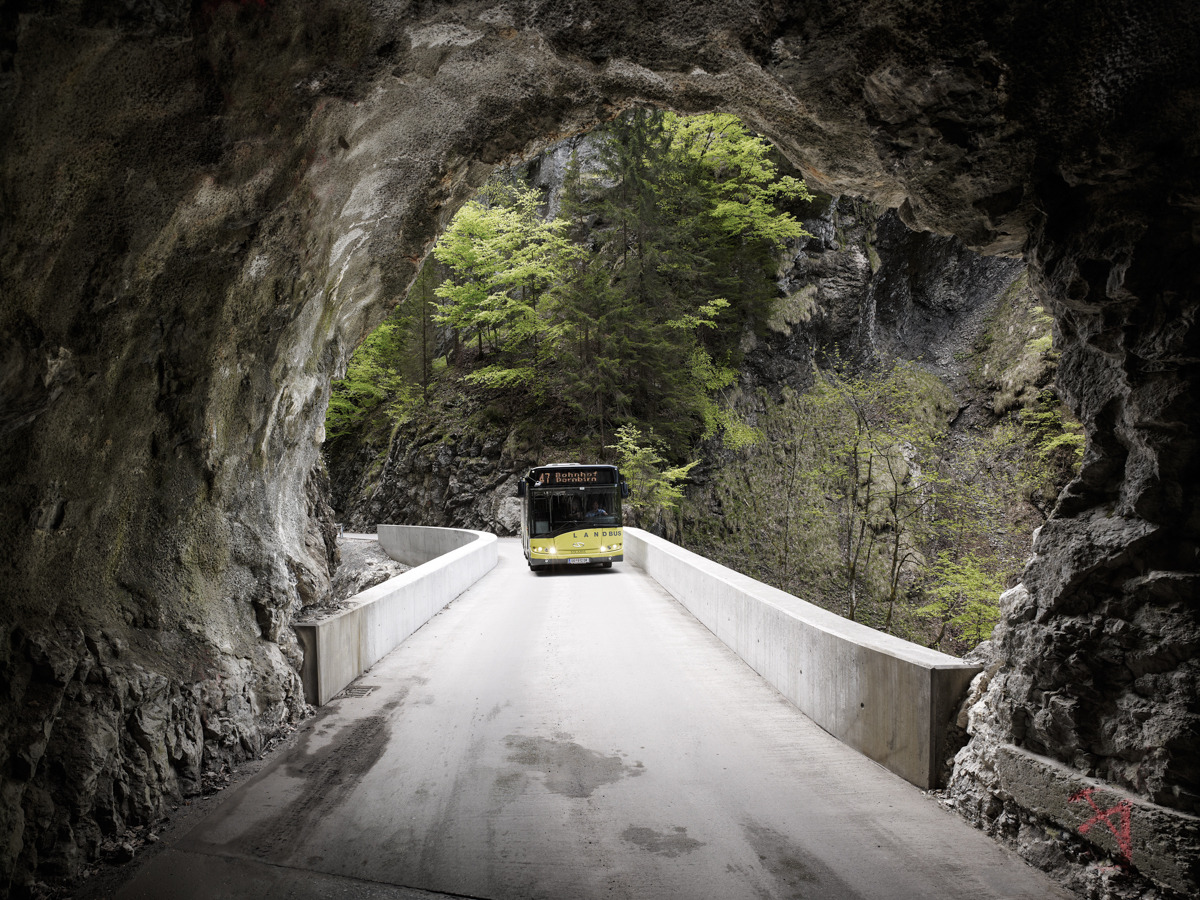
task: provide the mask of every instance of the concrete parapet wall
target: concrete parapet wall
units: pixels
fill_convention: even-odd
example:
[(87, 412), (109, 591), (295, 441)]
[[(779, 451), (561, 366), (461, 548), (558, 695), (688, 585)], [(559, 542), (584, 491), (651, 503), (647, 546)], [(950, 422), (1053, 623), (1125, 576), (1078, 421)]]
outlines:
[(389, 525), (378, 525), (377, 530), (377, 539), (380, 546), (393, 560), (411, 566), (420, 566), (449, 552), (476, 542), (482, 536), (491, 537), (493, 559), (492, 566), (495, 562), (495, 536), (481, 532), (450, 528)]
[(497, 536), (477, 531), (432, 527), (379, 525), (377, 537), (380, 545), (391, 558), (415, 568), (349, 598), (350, 607), (320, 620), (296, 623), (295, 629), (304, 648), (303, 681), (307, 702), (322, 705), (423, 625), (428, 620), (497, 564)]
[(863, 626), (736, 572), (639, 529), (624, 528), (624, 556), (651, 576), (736, 653), (810, 718), (835, 737), (919, 787), (928, 789), (937, 785), (948, 725), (979, 667)]

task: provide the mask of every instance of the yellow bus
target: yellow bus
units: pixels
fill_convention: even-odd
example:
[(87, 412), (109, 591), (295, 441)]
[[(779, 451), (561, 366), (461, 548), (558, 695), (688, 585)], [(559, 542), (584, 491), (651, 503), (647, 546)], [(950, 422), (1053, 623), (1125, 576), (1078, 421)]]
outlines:
[(621, 499), (629, 495), (628, 486), (615, 466), (594, 464), (551, 464), (532, 468), (518, 483), (517, 494), (522, 500), (522, 541), (524, 554), (531, 570), (538, 571), (561, 565), (597, 565), (607, 568), (623, 559)]

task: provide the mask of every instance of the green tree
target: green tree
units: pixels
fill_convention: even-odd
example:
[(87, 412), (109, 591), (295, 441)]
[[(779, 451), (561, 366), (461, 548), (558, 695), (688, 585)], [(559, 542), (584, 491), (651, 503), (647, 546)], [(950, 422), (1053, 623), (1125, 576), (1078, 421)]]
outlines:
[(914, 633), (912, 586), (920, 583), (935, 525), (935, 503), (941, 484), (938, 460), (949, 395), (937, 379), (905, 363), (861, 374), (815, 371), (812, 387), (800, 395), (785, 394), (778, 404), (763, 396), (757, 417), (767, 439), (737, 452), (735, 464), (725, 468), (738, 473), (723, 494), (720, 512), (731, 532), (705, 546), (716, 545), (723, 560), (772, 584), (837, 610), (850, 618), (907, 637)]
[[(543, 395), (554, 380), (554, 361), (559, 335), (552, 306), (553, 295), (571, 273), (572, 259), (580, 251), (564, 237), (566, 222), (544, 220), (539, 212), (540, 192), (517, 184), (494, 184), (482, 199), (472, 200), (458, 213), (434, 249), (434, 255), (449, 268), (449, 276), (435, 292), (445, 301), (437, 320), (463, 334), (476, 336), (480, 361), (465, 377), (468, 381), (494, 388), (521, 388), (536, 397)], [(485, 340), (492, 359), (484, 362)]]
[(354, 350), (348, 363), (345, 377), (332, 382), (330, 402), (326, 418), (326, 439), (334, 441), (353, 433), (361, 433), (379, 416), (389, 427), (392, 421), (405, 417), (414, 406), (426, 403), (435, 368), (434, 359), (437, 341), (434, 317), (436, 306), (435, 288), (440, 276), (435, 260), (426, 258), (405, 301), (394, 309), (385, 321)]
[(735, 116), (715, 114), (684, 117), (666, 113), (662, 126), (671, 134), (672, 180), (663, 184), (666, 204), (687, 232), (698, 237), (705, 247), (698, 255), (705, 264), (687, 272), (696, 291), (730, 299), (729, 315), (737, 327), (708, 335), (710, 348), (719, 355), (732, 347), (713, 342), (713, 338), (737, 336), (745, 325), (762, 328), (776, 295), (774, 275), (778, 265), (778, 250), (788, 242), (807, 236), (797, 219), (781, 209), (781, 204), (812, 199), (801, 179), (779, 173), (770, 143), (748, 131)]
[(409, 318), (408, 323), (410, 335), (408, 359), (410, 364), (406, 373), (412, 382), (420, 386), (422, 402), (427, 402), (430, 384), (433, 376), (433, 359), (437, 341), (435, 316), (437, 309), (436, 287), (439, 280), (439, 270), (435, 259), (427, 258), (421, 268), (408, 297)]
[(599, 137), (597, 168), (585, 177), (576, 164), (568, 173), (564, 210), (576, 240), (586, 241), (595, 251), (584, 261), (573, 291), (563, 294), (565, 319), (572, 323), (581, 362), (586, 361), (590, 376), (572, 383), (571, 398), (603, 431), (614, 422), (636, 420), (652, 426), (675, 454), (697, 437), (724, 429), (742, 441), (748, 437), (713, 399), (733, 381), (733, 354), (746, 322), (761, 318), (773, 298), (776, 255), (783, 242), (804, 234), (799, 224), (772, 201), (808, 196), (799, 180), (780, 176), (770, 159), (770, 147), (729, 116), (682, 117), (655, 111), (640, 111), (613, 122)]
[(336, 440), (362, 428), (369, 416), (403, 388), (405, 381), (401, 371), (406, 355), (406, 334), (402, 324), (394, 319), (394, 316), (383, 323), (365, 339), (352, 355), (348, 363), (345, 377), (332, 382), (330, 400), (326, 415), (325, 427), (327, 440)]
[(994, 559), (963, 549), (942, 552), (928, 570), (931, 586), (928, 592), (928, 602), (915, 610), (916, 614), (930, 617), (937, 629), (926, 641), (933, 648), (961, 652), (987, 639), (999, 618), (998, 598), (1006, 586), (1002, 571), (997, 570)]
[(775, 202), (807, 196), (801, 181), (778, 174), (768, 145), (729, 116), (681, 117), (645, 110), (619, 119), (597, 135), (595, 159), (586, 174), (575, 159), (567, 172), (561, 219), (548, 222), (539, 214), (540, 194), (507, 178), (493, 182), (455, 217), (433, 252), (450, 274), (436, 291), (444, 303), (438, 319), (462, 341), (476, 343), (476, 356), (463, 378), (490, 389), (515, 391), (545, 413), (560, 411), (604, 442), (619, 424), (638, 422), (656, 431), (668, 453), (678, 457), (696, 438), (724, 431), (734, 445), (752, 437), (716, 400), (733, 382), (736, 349), (747, 322), (763, 320), (774, 295), (776, 255), (783, 242), (803, 235), (802, 228)]
[(669, 466), (652, 437), (646, 439), (635, 425), (624, 425), (616, 431), (616, 444), (607, 447), (617, 454), (619, 468), (630, 487), (630, 496), (623, 508), (635, 526), (663, 528), (667, 519), (673, 516), (678, 508), (683, 493), (681, 483), (698, 463), (694, 461), (681, 466)]
[(935, 484), (929, 463), (935, 451), (937, 429), (931, 426), (922, 407), (945, 399), (930, 393), (934, 380), (907, 364), (898, 363), (888, 369), (856, 375), (840, 375), (832, 371), (817, 372), (812, 396), (813, 404), (832, 405), (833, 409), (821, 416), (832, 423), (823, 439), (825, 457), (818, 470), (838, 527), (841, 566), (845, 582), (847, 618), (863, 619), (863, 603), (872, 607), (865, 617), (886, 632), (897, 631), (897, 608), (905, 578), (924, 561), (920, 547), (926, 519), (924, 513), (933, 496)]
[(484, 337), (491, 312), (489, 301), (493, 281), (505, 262), (496, 252), (498, 222), (491, 209), (479, 201), (470, 201), (458, 212), (435, 246), (433, 255), (453, 273), (435, 292), (445, 302), (437, 317), (439, 323), (451, 326), (459, 337), (476, 339), (480, 357), (484, 352)]
[(831, 574), (838, 566), (836, 531), (825, 497), (830, 435), (834, 433), (838, 409), (832, 403), (816, 403), (811, 395), (799, 395), (785, 389), (778, 403), (762, 392), (752, 401), (761, 439), (738, 447), (727, 463), (714, 469), (712, 477), (721, 484), (717, 505), (701, 514), (706, 527), (721, 523), (718, 531), (703, 542), (706, 555), (791, 593), (819, 602), (842, 594), (835, 588)]

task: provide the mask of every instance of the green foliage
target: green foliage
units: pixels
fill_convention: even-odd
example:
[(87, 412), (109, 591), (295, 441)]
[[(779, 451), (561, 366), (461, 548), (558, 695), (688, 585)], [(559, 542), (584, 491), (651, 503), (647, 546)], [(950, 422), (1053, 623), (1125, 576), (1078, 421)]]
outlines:
[(731, 382), (738, 338), (747, 322), (764, 322), (774, 295), (775, 252), (781, 241), (803, 234), (797, 221), (771, 204), (771, 199), (807, 196), (801, 183), (779, 177), (769, 158), (769, 146), (728, 116), (682, 117), (644, 110), (612, 124), (600, 148), (602, 171), (576, 182), (565, 206), (581, 232), (579, 194), (593, 199), (583, 210), (600, 216), (587, 233), (596, 250), (592, 264), (602, 272), (612, 306), (596, 348), (618, 370), (632, 376), (599, 417), (613, 421), (635, 419), (651, 425), (675, 454), (696, 438), (730, 426), (713, 397)]
[(760, 241), (779, 246), (804, 234), (802, 227), (790, 214), (780, 212), (776, 204), (782, 200), (812, 200), (805, 183), (790, 176), (780, 176), (771, 159), (771, 147), (765, 140), (749, 133), (735, 116), (715, 114), (683, 117), (668, 113), (663, 116), (663, 127), (669, 135), (675, 160), (691, 164), (674, 166), (679, 179), (698, 180), (691, 188), (704, 199), (701, 212), (728, 236)]
[(436, 318), (439, 323), (451, 326), (462, 339), (476, 338), (481, 357), (486, 347), (498, 355), (496, 360), (467, 376), (479, 383), (495, 386), (538, 386), (536, 367), (547, 360), (542, 359), (545, 341), (553, 336), (553, 326), (537, 309), (541, 300), (564, 280), (573, 249), (563, 236), (565, 222), (545, 222), (537, 210), (541, 197), (537, 190), (515, 185), (493, 185), (484, 198), (471, 201), (459, 211), (434, 248), (434, 256), (449, 269), (449, 276), (435, 291), (443, 301)]
[(337, 439), (360, 427), (370, 413), (382, 404), (404, 384), (398, 368), (403, 355), (403, 342), (396, 323), (388, 321), (371, 333), (349, 361), (345, 378), (333, 382), (330, 402), (326, 417), (326, 435), (329, 440)]
[(327, 440), (336, 441), (354, 434), (362, 434), (377, 417), (386, 431), (394, 422), (406, 419), (415, 408), (423, 404), (437, 367), (432, 357), (434, 346), (433, 289), (436, 273), (433, 265), (426, 265), (418, 275), (405, 303), (393, 311), (386, 321), (367, 337), (352, 354), (344, 379), (333, 381), (325, 425)]
[(615, 432), (616, 443), (606, 448), (616, 451), (619, 467), (630, 487), (630, 495), (623, 508), (633, 525), (648, 525), (661, 522), (677, 510), (683, 494), (681, 483), (698, 463), (694, 461), (681, 466), (669, 467), (652, 435), (646, 439), (635, 425), (624, 425)]
[(450, 275), (436, 291), (443, 304), (437, 321), (452, 327), (461, 342), (475, 342), (476, 358), (463, 376), (468, 384), (510, 393), (604, 440), (622, 423), (638, 422), (658, 433), (667, 452), (678, 457), (696, 438), (724, 431), (735, 444), (754, 436), (719, 406), (718, 394), (734, 382), (737, 341), (746, 322), (764, 320), (774, 294), (775, 252), (784, 241), (803, 235), (799, 223), (775, 203), (808, 197), (802, 182), (777, 173), (767, 145), (730, 116), (681, 117), (647, 110), (615, 121), (597, 136), (597, 166), (585, 174), (576, 160), (567, 172), (562, 218), (547, 223), (539, 216), (537, 192), (512, 183), (493, 183), (485, 194), (462, 209), (433, 251)]
[(862, 623), (958, 654), (986, 638), (998, 615), (997, 599), (1019, 571), (1039, 515), (1031, 501), (1049, 489), (1049, 475), (1025, 428), (1013, 422), (949, 437), (946, 422), (958, 407), (942, 381), (912, 364), (900, 363), (874, 372), (816, 371), (811, 389), (801, 394), (784, 393), (777, 402), (764, 395), (752, 400), (764, 441), (741, 448), (713, 474), (710, 492), (685, 506), (689, 545), (723, 563)]
[(1051, 351), (1052, 347), (1052, 335), (1047, 333), (1035, 338), (1028, 343), (1029, 351), (1035, 354), (1045, 354)]
[(886, 371), (854, 375), (815, 371), (813, 388), (801, 395), (786, 394), (779, 408), (765, 401), (766, 414), (759, 417), (766, 440), (739, 450), (738, 461), (729, 467), (741, 473), (723, 498), (722, 511), (731, 532), (716, 548), (722, 560), (780, 587), (822, 602), (851, 618), (891, 630), (898, 628), (896, 612), (913, 569), (924, 562), (920, 540), (927, 530), (926, 510), (936, 490), (926, 462), (934, 454), (949, 396), (942, 384), (909, 364), (899, 364)]
[(999, 619), (998, 598), (1006, 586), (1002, 573), (996, 571), (995, 560), (968, 552), (956, 554), (947, 551), (940, 554), (927, 573), (930, 583), (927, 592), (928, 602), (914, 610), (917, 615), (927, 617), (938, 626), (928, 644), (940, 650), (943, 644), (957, 636), (957, 644), (977, 645), (988, 637)]
[(1077, 472), (1082, 461), (1086, 441), (1082, 425), (1071, 417), (1052, 387), (1040, 391), (1034, 404), (1020, 411), (1019, 418), (1027, 434), (1032, 457), (1028, 464), (1039, 472), (1038, 484), (1031, 486), (1030, 498), (1046, 516), (1059, 490)]
[[(912, 389), (915, 384), (931, 384), (913, 364), (900, 363), (887, 371), (851, 376), (819, 371), (810, 402), (830, 408), (819, 416), (830, 423), (823, 437), (826, 459), (817, 464), (823, 490), (835, 517), (847, 616), (854, 620), (865, 614), (879, 619), (879, 627), (892, 632), (903, 580), (912, 567), (923, 562), (919, 546), (927, 520), (923, 513), (935, 494), (927, 463), (935, 454), (938, 432), (930, 426), (931, 412), (944, 403), (943, 389), (933, 396)], [(874, 603), (878, 610), (862, 610), (862, 603)]]

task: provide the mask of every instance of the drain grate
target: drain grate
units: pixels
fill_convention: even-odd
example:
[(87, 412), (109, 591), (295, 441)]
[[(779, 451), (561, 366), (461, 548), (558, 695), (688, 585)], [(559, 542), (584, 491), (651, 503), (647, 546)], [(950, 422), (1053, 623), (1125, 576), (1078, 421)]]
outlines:
[(375, 685), (358, 685), (348, 687), (338, 694), (336, 698), (364, 698), (374, 691), (379, 687)]

